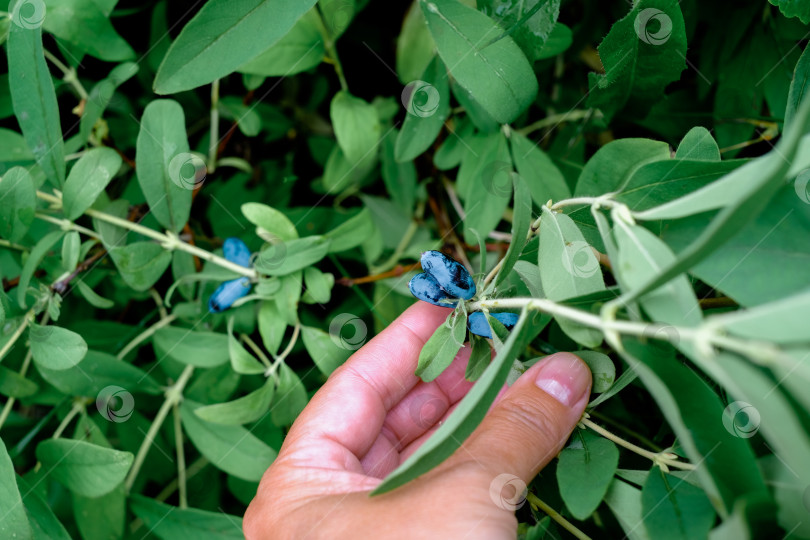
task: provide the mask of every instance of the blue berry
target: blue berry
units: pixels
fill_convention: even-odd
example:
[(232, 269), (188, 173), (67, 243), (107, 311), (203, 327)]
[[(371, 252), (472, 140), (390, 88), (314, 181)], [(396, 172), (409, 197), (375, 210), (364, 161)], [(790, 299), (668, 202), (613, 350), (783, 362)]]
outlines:
[(432, 276), (441, 288), (453, 297), (468, 300), (472, 298), (476, 292), (475, 283), (467, 270), (458, 262), (438, 251), (429, 251), (422, 253), (421, 264), (424, 271)]
[(236, 279), (228, 281), (222, 283), (210, 297), (208, 305), (210, 313), (218, 313), (227, 309), (237, 300), (248, 294), (251, 289), (250, 280), (244, 276)]
[[(487, 338), (492, 338), (491, 330), (487, 322), (484, 312), (477, 311), (470, 314), (468, 318), (468, 328), (471, 333)], [(490, 315), (499, 321), (510, 331), (518, 321), (519, 315), (514, 313), (491, 313)]]
[(241, 239), (235, 237), (231, 237), (226, 239), (223, 245), (223, 252), (225, 259), (241, 266), (248, 267), (250, 266), (251, 253), (248, 247)]
[(454, 308), (457, 304), (457, 299), (449, 295), (446, 291), (441, 288), (433, 277), (425, 273), (419, 273), (409, 281), (408, 286), (412, 294), (418, 299), (442, 307)]

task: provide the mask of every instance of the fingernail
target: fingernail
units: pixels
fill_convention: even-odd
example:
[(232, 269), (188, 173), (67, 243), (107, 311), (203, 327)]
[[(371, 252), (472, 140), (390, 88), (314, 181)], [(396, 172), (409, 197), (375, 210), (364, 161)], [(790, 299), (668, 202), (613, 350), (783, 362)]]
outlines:
[(569, 353), (557, 353), (546, 358), (542, 362), (535, 381), (536, 385), (564, 405), (570, 408), (579, 402), (589, 390), (591, 383), (590, 371), (583, 361)]

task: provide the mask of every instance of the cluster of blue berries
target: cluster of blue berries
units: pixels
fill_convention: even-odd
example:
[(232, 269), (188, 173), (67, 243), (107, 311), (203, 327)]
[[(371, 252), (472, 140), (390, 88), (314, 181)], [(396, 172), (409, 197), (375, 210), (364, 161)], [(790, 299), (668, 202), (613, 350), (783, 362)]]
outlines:
[[(425, 251), (421, 257), (421, 264), (424, 272), (418, 274), (411, 279), (408, 285), (411, 292), (417, 299), (442, 307), (453, 308), (457, 306), (459, 299), (470, 300), (476, 293), (476, 286), (469, 272), (460, 263), (438, 251)], [(483, 312), (472, 312), (468, 318), (468, 328), (471, 333), (488, 338), (492, 337), (491, 330)], [(495, 313), (491, 315), (509, 329), (513, 328), (518, 319), (518, 315), (513, 313)]]
[[(250, 280), (246, 277), (241, 277), (229, 281), (223, 282), (210, 297), (208, 305), (210, 313), (218, 313), (227, 309), (237, 300), (243, 297), (249, 293), (251, 289), (251, 285)], [(237, 237), (231, 237), (226, 239), (223, 245), (223, 252), (225, 259), (241, 266), (250, 267), (251, 252), (245, 243)]]

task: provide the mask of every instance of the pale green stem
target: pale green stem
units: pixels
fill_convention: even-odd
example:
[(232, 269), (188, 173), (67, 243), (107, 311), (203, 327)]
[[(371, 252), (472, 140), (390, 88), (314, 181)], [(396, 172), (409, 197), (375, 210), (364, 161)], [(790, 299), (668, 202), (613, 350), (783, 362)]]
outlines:
[(265, 354), (251, 338), (245, 334), (241, 334), (240, 337), (251, 349), (258, 357), (265, 367), (269, 369), (272, 364)]
[(63, 80), (72, 86), (79, 95), (81, 99), (86, 101), (89, 97), (86, 90), (78, 79), (76, 69), (67, 66), (63, 63), (54, 55), (49, 51), (43, 48), (44, 56), (60, 70), (63, 74)]
[[(165, 249), (170, 250), (178, 249), (241, 275), (254, 279), (258, 279), (258, 273), (254, 270), (231, 262), (210, 252), (182, 241), (173, 233), (162, 233), (127, 220), (91, 208), (86, 210), (84, 214), (134, 232), (160, 242)], [(59, 207), (61, 206), (61, 198), (37, 190), (37, 197)]]
[(177, 458), (179, 498), (179, 506), (182, 510), (188, 507), (187, 496), (186, 476), (185, 457), (183, 445), (183, 438), (180, 411), (177, 403), (174, 403), (172, 408), (173, 414), (175, 438)]
[(207, 166), (207, 174), (213, 174), (217, 165), (217, 154), (219, 143), (219, 118), (218, 103), (219, 99), (220, 79), (215, 79), (211, 85), (210, 123), (209, 142), (209, 154)]
[(530, 503), (530, 504), (546, 513), (550, 518), (556, 522), (574, 536), (580, 540), (591, 540), (591, 538), (567, 520), (559, 513), (544, 502), (531, 492), (527, 493), (527, 499)]
[(585, 110), (574, 110), (563, 113), (555, 114), (544, 118), (516, 131), (524, 135), (527, 135), (539, 129), (551, 126), (555, 126), (564, 122), (578, 121), (587, 118), (592, 115), (596, 118), (602, 117), (602, 113), (591, 109)]
[(0, 247), (4, 247), (6, 248), (13, 249), (21, 251), (28, 251), (29, 248), (9, 241), (8, 240), (0, 239)]
[(153, 299), (158, 309), (159, 314), (161, 319), (167, 318), (168, 316), (163, 300), (160, 295), (154, 287), (153, 287), (148, 290), (150, 295)]
[(265, 377), (274, 376), (278, 368), (281, 365), (292, 350), (298, 338), (300, 331), (300, 322), (295, 325), (293, 333), (287, 346), (275, 359), (273, 365), (268, 368), (265, 372)]
[(34, 310), (30, 309), (23, 317), (23, 320), (19, 327), (15, 331), (9, 339), (0, 350), (0, 361), (4, 358), (7, 353), (11, 350), (16, 342), (21, 336), (32, 320), (34, 316)]
[(641, 456), (651, 460), (656, 464), (662, 464), (671, 467), (687, 470), (693, 470), (697, 467), (690, 463), (678, 461), (677, 457), (673, 458), (674, 454), (667, 452), (652, 452), (642, 448), (618, 436), (586, 418), (587, 413), (580, 421), (580, 424), (588, 428), (619, 445)]
[(148, 328), (146, 329), (132, 340), (116, 355), (119, 360), (123, 359), (134, 349), (157, 332), (161, 328), (167, 326), (178, 317), (174, 314), (170, 314), (160, 320)]
[(324, 42), (324, 47), (329, 58), (334, 67), (335, 72), (339, 80), (342, 90), (348, 92), (349, 88), (343, 72), (342, 66), (336, 49), (334, 37), (330, 33), (325, 24), (320, 10), (317, 10), (318, 16), (318, 26)]
[(52, 437), (54, 439), (58, 439), (63, 433), (67, 427), (76, 415), (85, 410), (85, 405), (79, 401), (75, 401), (71, 409), (67, 414), (55, 431)]
[[(16, 400), (14, 397), (9, 397), (0, 415), (0, 427), (1, 429), (10, 413)], [(20, 369), (19, 374), (23, 378), (29, 369), (32, 358), (32, 349), (29, 347)], [(42, 326), (46, 325), (50, 316), (46, 310), (40, 322)], [(29, 321), (23, 325), (27, 326), (33, 316), (33, 309), (26, 313), (26, 321)], [(15, 342), (19, 337), (19, 334), (14, 339)]]
[(41, 212), (36, 212), (35, 217), (42, 220), (55, 224), (65, 231), (73, 230), (95, 239), (100, 240), (100, 236), (96, 232), (71, 222), (70, 220), (57, 218)]
[(125, 487), (126, 493), (130, 491), (144, 462), (151, 445), (172, 407), (182, 399), (182, 394), (183, 390), (193, 373), (195, 367), (190, 365), (185, 367), (175, 384), (170, 387), (166, 392), (166, 398), (157, 413), (139, 449), (125, 482)]
[(418, 230), (418, 225), (417, 220), (421, 220), (424, 213), (425, 201), (420, 201), (417, 207), (414, 215), (416, 219), (411, 221), (408, 228), (399, 242), (391, 256), (384, 262), (380, 265), (370, 269), (370, 274), (376, 274), (385, 272), (393, 268), (398, 262), (403, 253), (409, 246), (414, 236)]

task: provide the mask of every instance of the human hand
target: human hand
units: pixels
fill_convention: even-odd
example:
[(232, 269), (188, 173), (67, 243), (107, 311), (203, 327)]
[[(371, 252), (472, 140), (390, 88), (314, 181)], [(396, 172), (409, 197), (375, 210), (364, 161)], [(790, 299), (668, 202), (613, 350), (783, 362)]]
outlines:
[(426, 384), (413, 374), (423, 345), (447, 316), (447, 309), (418, 302), (355, 354), (329, 378), (293, 424), (276, 459), (264, 475), (256, 495), (243, 518), (246, 538), (355, 538), (359, 537), (408, 538), (516, 538), (517, 519), (500, 497), (511, 498), (515, 492), (499, 494), (498, 476), (507, 475), (527, 483), (560, 451), (585, 409), (591, 388), (591, 372), (580, 359), (569, 353), (555, 353), (530, 368), (510, 387), (503, 390), (480, 426), (449, 459), (431, 472), (391, 492), (369, 498), (368, 493), (428, 439), (473, 385), (463, 378), (470, 351), (465, 346), (448, 369), (436, 380)]

